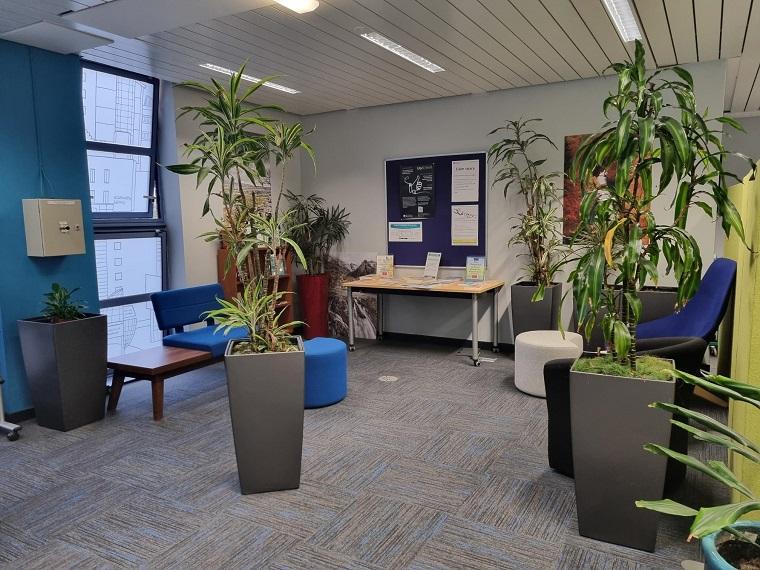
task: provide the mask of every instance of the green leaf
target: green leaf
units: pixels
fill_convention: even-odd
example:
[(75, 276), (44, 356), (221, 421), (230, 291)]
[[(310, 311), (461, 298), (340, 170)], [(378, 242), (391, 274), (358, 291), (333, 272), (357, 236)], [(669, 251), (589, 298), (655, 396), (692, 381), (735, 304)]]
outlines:
[(710, 381), (710, 377), (702, 378), (677, 370), (673, 373), (685, 382), (704, 388), (708, 391), (718, 395), (747, 403), (759, 409), (760, 409), (760, 400), (746, 396), (739, 392), (723, 384)]
[(614, 322), (613, 331), (613, 341), (616, 354), (621, 358), (627, 356), (631, 347), (631, 337), (628, 328), (624, 322), (618, 320)]
[(656, 511), (665, 514), (677, 516), (684, 516), (693, 517), (697, 515), (698, 511), (692, 508), (669, 499), (663, 499), (661, 500), (639, 500), (635, 502), (637, 507)]
[(631, 112), (627, 111), (622, 115), (617, 127), (616, 134), (616, 141), (615, 154), (620, 160), (622, 157), (623, 151), (628, 144), (630, 129), (632, 118)]
[(665, 117), (660, 120), (663, 125), (672, 138), (675, 147), (676, 153), (679, 158), (681, 163), (684, 164), (688, 162), (690, 151), (690, 146), (683, 126), (675, 119), (671, 117)]
[(674, 66), (669, 68), (680, 77), (684, 82), (688, 84), (693, 91), (694, 86), (693, 79), (690, 73), (684, 69), (678, 66)]
[(756, 501), (746, 501), (737, 503), (705, 508), (700, 509), (690, 529), (690, 533), (689, 538), (696, 538), (701, 539), (708, 535), (723, 529), (728, 526), (733, 524), (741, 517), (748, 513), (760, 510), (760, 502)]

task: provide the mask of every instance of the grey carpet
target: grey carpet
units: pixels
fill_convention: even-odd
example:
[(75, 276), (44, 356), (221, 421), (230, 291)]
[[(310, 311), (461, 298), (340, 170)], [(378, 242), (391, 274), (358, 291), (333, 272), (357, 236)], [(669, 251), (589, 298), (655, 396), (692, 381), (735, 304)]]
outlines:
[[(302, 486), (296, 491), (246, 496), (239, 495), (222, 364), (166, 381), (165, 421), (151, 421), (150, 386), (144, 382), (125, 386), (118, 411), (101, 422), (63, 434), (26, 422), (20, 442), (0, 442), (0, 562), (9, 568), (102, 568), (106, 567), (203, 568), (473, 568), (597, 568), (610, 569), (677, 568), (683, 558), (699, 559), (698, 545), (685, 543), (688, 521), (663, 517), (656, 553), (650, 554), (578, 537), (573, 481), (549, 470), (546, 458), (546, 410), (544, 401), (518, 392), (512, 384), (513, 363), (509, 355), (475, 368), (452, 347), (396, 342), (362, 342), (350, 357), (350, 396), (339, 405), (305, 412)], [(719, 501), (726, 495), (700, 475), (690, 474), (682, 491), (686, 500)], [(698, 455), (722, 457), (720, 449), (693, 446)], [(379, 382), (381, 375), (397, 376), (397, 382)]]

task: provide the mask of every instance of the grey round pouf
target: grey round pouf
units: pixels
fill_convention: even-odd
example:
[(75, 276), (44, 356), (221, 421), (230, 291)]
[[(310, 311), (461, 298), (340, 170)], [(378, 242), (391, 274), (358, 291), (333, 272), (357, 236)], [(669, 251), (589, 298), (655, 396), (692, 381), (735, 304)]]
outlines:
[(544, 364), (552, 360), (562, 358), (577, 358), (582, 354), (583, 348), (582, 335), (572, 332), (564, 332), (547, 330), (538, 330), (525, 332), (518, 335), (515, 340), (515, 386), (521, 391), (535, 396), (546, 397), (543, 373)]

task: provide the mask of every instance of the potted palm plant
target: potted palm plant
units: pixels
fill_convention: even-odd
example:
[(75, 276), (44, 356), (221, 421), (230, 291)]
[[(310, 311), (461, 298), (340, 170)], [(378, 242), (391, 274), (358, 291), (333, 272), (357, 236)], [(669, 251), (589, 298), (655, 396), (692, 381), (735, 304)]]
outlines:
[(555, 172), (542, 174), (539, 168), (546, 162), (546, 158), (532, 159), (533, 148), (539, 143), (547, 143), (556, 149), (554, 143), (545, 135), (535, 131), (530, 124), (541, 119), (506, 121), (505, 125), (491, 131), (489, 135), (501, 133), (503, 138), (491, 146), (488, 153), (490, 162), (498, 168), (493, 185), (503, 185), (503, 192), (506, 200), (512, 187), (524, 200), (525, 210), (516, 216), (517, 223), (512, 227), (513, 233), (508, 242), (508, 246), (521, 245), (527, 247), (527, 252), (518, 255), (527, 258), (523, 267), (524, 279), (510, 287), (513, 337), (528, 330), (557, 329), (562, 291), (562, 284), (552, 281), (560, 265), (559, 256), (562, 246), (562, 240), (558, 230), (560, 219), (557, 214), (556, 205), (558, 190), (553, 181), (559, 174)]
[[(220, 307), (206, 315), (217, 320), (221, 329), (243, 326), (248, 330), (247, 338), (230, 340), (225, 353), (225, 362), (232, 424), (241, 490), (243, 494), (298, 488), (300, 480), (303, 427), (304, 385), (304, 356), (301, 338), (290, 334), (297, 322), (281, 322), (286, 308), (283, 298), (291, 293), (279, 289), (279, 272), (285, 256), (291, 249), (303, 264), (303, 254), (290, 235), (298, 227), (291, 223), (292, 211), (280, 212), (279, 205), (285, 183), (285, 165), (300, 147), (313, 157), (312, 149), (303, 140), (303, 126), (285, 125), (263, 115), (263, 110), (272, 108), (249, 105), (248, 100), (269, 78), (263, 79), (243, 92), (240, 87), (245, 67), (232, 74), (228, 87), (212, 79), (212, 85), (190, 84), (208, 94), (207, 105), (183, 108), (182, 113), (194, 113), (200, 120), (201, 134), (185, 148), (191, 162), (167, 167), (175, 173), (196, 176), (197, 187), (203, 187), (208, 196), (203, 213), (213, 215), (216, 230), (203, 235), (210, 240), (222, 240), (227, 252), (226, 269), (236, 268), (243, 287), (242, 296), (220, 301)], [(283, 171), (281, 187), (270, 215), (259, 213), (244, 192), (243, 183), (245, 179), (256, 185), (267, 173), (266, 164), (272, 156)], [(214, 211), (214, 204), (220, 204), (221, 212)]]
[(53, 283), (51, 291), (45, 294), (44, 308), (40, 317), (18, 320), (18, 328), (27, 379), (31, 394), (38, 424), (44, 427), (67, 431), (104, 418), (107, 368), (107, 328), (105, 315), (87, 313), (85, 304), (72, 298), (78, 289), (69, 290), (57, 283)]
[[(617, 88), (604, 100), (603, 111), (608, 120), (601, 131), (587, 138), (580, 146), (570, 171), (583, 190), (580, 206), (580, 223), (572, 239), (574, 268), (569, 276), (576, 307), (576, 321), (580, 330), (589, 333), (599, 317), (609, 356), (578, 359), (571, 372), (570, 389), (573, 449), (579, 528), (581, 535), (647, 550), (655, 548), (657, 518), (633, 506), (635, 498), (661, 498), (666, 466), (665, 458), (642, 454), (641, 445), (648, 440), (664, 446), (669, 440), (670, 424), (646, 416), (643, 405), (654, 400), (673, 403), (675, 384), (666, 369), (673, 365), (636, 359), (636, 327), (643, 309), (639, 293), (648, 280), (657, 284), (661, 260), (678, 280), (677, 301), (682, 305), (695, 293), (701, 278), (702, 263), (699, 247), (685, 225), (692, 205), (720, 218), (725, 231), (734, 230), (743, 240), (743, 227), (736, 209), (726, 193), (722, 160), (727, 153), (720, 141), (721, 122), (739, 128), (734, 120), (723, 117), (709, 119), (698, 112), (691, 75), (679, 66), (647, 73), (643, 46), (637, 41), (633, 60), (611, 66), (617, 75)], [(617, 163), (615, 182), (602, 188), (592, 182), (595, 169), (608, 167)], [(671, 201), (673, 218), (665, 223), (655, 218), (653, 204), (657, 201)], [(611, 414), (610, 402), (617, 402)]]
[[(706, 570), (729, 570), (735, 568), (755, 568), (760, 566), (760, 523), (756, 521), (738, 521), (744, 516), (760, 510), (760, 498), (732, 472), (724, 462), (715, 460), (705, 462), (655, 443), (648, 443), (643, 448), (654, 455), (670, 458), (706, 475), (724, 485), (741, 500), (727, 504), (696, 509), (669, 499), (636, 501), (636, 506), (660, 513), (693, 518), (688, 538), (700, 538)], [(760, 464), (760, 444), (733, 430), (713, 417), (664, 402), (655, 402), (649, 406), (661, 410), (671, 415), (670, 422), (678, 429), (684, 430), (696, 440), (722, 446), (729, 452), (740, 454), (755, 464)], [(760, 388), (719, 375), (708, 374), (703, 379), (676, 370), (675, 375), (684, 382), (700, 387), (719, 396), (748, 404), (760, 409)]]
[(348, 219), (349, 213), (339, 206), (326, 207), (324, 198), (316, 195), (303, 196), (289, 192), (285, 195), (290, 202), (293, 212), (292, 220), (294, 227), (293, 238), (303, 252), (306, 264), (303, 268), (306, 273), (297, 275), (299, 299), (305, 327), (303, 336), (308, 339), (328, 336), (328, 307), (329, 277), (326, 270), (329, 255), (333, 247), (343, 241), (347, 235), (350, 223)]

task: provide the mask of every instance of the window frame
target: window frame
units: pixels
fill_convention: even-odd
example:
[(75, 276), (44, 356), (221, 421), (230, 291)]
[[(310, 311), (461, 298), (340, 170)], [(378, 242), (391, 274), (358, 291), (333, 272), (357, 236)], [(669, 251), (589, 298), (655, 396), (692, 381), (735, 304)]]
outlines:
[(117, 225), (132, 227), (136, 222), (146, 226), (163, 226), (162, 213), (160, 205), (160, 194), (158, 169), (158, 129), (159, 89), (160, 83), (158, 79), (151, 77), (83, 59), (81, 63), (83, 68), (132, 79), (151, 84), (153, 88), (151, 143), (149, 147), (143, 147), (93, 141), (85, 141), (87, 151), (93, 150), (97, 151), (146, 156), (150, 158), (148, 197), (148, 211), (144, 213), (140, 212), (95, 212), (90, 209), (95, 229)]

